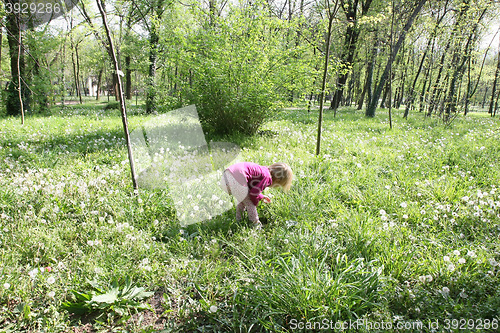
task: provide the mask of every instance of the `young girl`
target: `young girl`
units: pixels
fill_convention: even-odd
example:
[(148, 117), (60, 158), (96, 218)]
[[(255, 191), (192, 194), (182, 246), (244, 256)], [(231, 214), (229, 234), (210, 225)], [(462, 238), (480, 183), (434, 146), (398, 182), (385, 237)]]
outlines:
[(261, 228), (262, 225), (259, 219), (256, 206), (262, 200), (267, 203), (271, 203), (271, 199), (261, 193), (266, 187), (272, 187), (281, 186), (285, 192), (290, 189), (293, 176), (291, 168), (286, 163), (275, 163), (269, 166), (263, 166), (250, 162), (242, 162), (229, 166), (223, 173), (221, 184), (222, 189), (235, 197), (238, 203), (236, 211), (236, 219), (240, 222), (242, 211), (246, 209), (250, 220), (256, 228)]

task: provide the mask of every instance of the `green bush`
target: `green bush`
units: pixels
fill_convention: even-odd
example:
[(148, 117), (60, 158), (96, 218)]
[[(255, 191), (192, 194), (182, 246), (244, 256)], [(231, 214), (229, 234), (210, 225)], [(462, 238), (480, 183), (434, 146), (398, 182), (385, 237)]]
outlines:
[(224, 135), (234, 133), (255, 134), (260, 126), (269, 116), (273, 108), (280, 99), (279, 90), (285, 68), (286, 55), (276, 49), (276, 45), (281, 43), (273, 33), (271, 28), (280, 29), (281, 23), (270, 18), (263, 9), (252, 17), (247, 10), (235, 10), (227, 18), (218, 20), (214, 25), (199, 32), (192, 42), (197, 51), (196, 55), (191, 58), (193, 71), (192, 82), (187, 97), (190, 103), (196, 104), (202, 123), (206, 131)]

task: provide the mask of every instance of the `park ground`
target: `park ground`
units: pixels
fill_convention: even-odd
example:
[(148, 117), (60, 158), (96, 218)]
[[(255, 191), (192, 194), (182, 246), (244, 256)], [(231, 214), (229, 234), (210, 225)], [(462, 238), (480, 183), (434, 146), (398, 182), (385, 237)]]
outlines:
[[(172, 199), (166, 189), (133, 191), (119, 111), (105, 110), (102, 103), (57, 107), (47, 116), (28, 116), (22, 127), (18, 118), (0, 118), (0, 326), (4, 331), (53, 332), (230, 332), (289, 331), (301, 326), (307, 331), (319, 330), (319, 322), (332, 324), (364, 320), (365, 325), (356, 330), (369, 331), (367, 325), (391, 324), (393, 332), (398, 325), (422, 323), (423, 330), (451, 331), (459, 329), (497, 331), (500, 309), (500, 219), (499, 122), (485, 113), (475, 112), (445, 125), (440, 119), (411, 113), (408, 120), (402, 119), (402, 110), (393, 111), (393, 129), (389, 128), (387, 110), (378, 110), (375, 118), (366, 118), (361, 111), (345, 107), (336, 114), (326, 111), (323, 127), (321, 155), (316, 156), (317, 114), (300, 107), (277, 112), (255, 136), (233, 136), (216, 139), (239, 144), (243, 159), (265, 165), (282, 160), (290, 164), (296, 176), (291, 191), (286, 194), (272, 188), (265, 191), (273, 196), (272, 204), (258, 206), (265, 227), (260, 231), (252, 229), (248, 221), (236, 222), (232, 210), (205, 222), (183, 227), (178, 224)], [(129, 106), (129, 122), (132, 129), (151, 117), (141, 114), (138, 107)]]

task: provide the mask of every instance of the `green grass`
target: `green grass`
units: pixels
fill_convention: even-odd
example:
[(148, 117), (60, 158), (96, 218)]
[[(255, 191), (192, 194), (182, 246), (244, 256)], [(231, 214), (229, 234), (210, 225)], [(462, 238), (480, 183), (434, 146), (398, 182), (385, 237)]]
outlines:
[[(321, 156), (314, 156), (318, 115), (302, 110), (283, 110), (262, 128), (261, 136), (216, 138), (240, 145), (244, 159), (266, 165), (279, 161), (290, 163), (296, 177), (288, 195), (272, 188), (265, 191), (274, 195), (272, 204), (259, 206), (259, 214), (267, 223), (262, 231), (253, 230), (247, 221), (235, 222), (233, 210), (205, 222), (182, 228), (176, 220), (173, 202), (166, 190), (140, 190), (138, 195), (133, 195), (119, 112), (91, 104), (56, 110), (49, 116), (28, 117), (23, 127), (15, 117), (0, 120), (0, 328), (22, 331), (62, 332), (90, 325), (96, 331), (109, 330), (135, 332), (170, 331), (240, 332), (291, 331), (298, 320), (307, 323), (364, 319), (369, 322), (422, 322), (427, 326), (431, 322), (465, 318), (498, 323), (500, 312), (499, 266), (500, 256), (500, 185), (498, 120), (475, 114), (458, 118), (447, 128), (440, 121), (413, 114), (407, 122), (395, 111), (393, 127), (390, 131), (386, 112), (381, 109), (373, 120), (352, 109), (341, 110), (336, 117), (326, 111)], [(123, 284), (127, 281), (156, 295), (149, 300), (154, 311), (136, 313), (144, 306), (126, 306), (127, 315), (120, 320), (115, 311), (106, 317), (74, 316), (63, 309), (63, 302), (76, 302), (73, 291), (86, 292), (90, 283), (97, 285)], [(131, 130), (147, 119), (135, 108), (129, 118)]]

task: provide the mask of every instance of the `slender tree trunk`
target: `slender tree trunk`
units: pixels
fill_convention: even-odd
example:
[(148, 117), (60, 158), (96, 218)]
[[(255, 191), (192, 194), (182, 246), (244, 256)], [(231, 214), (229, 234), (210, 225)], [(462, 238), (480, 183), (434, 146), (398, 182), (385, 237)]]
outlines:
[[(364, 90), (367, 96), (366, 100), (366, 104), (369, 105), (371, 101), (372, 97), (372, 87), (373, 75), (375, 64), (376, 58), (378, 51), (379, 40), (377, 31), (375, 31), (374, 36), (374, 42), (369, 62), (367, 68), (367, 73), (365, 86)], [(362, 95), (363, 100), (360, 100), (358, 107), (361, 111), (364, 98)]]
[(61, 63), (61, 107), (64, 107), (65, 103), (66, 86), (65, 85), (65, 59), (66, 51), (65, 53), (66, 47), (66, 40), (64, 40), (62, 48), (63, 48), (62, 52)]
[(97, 87), (96, 96), (96, 100), (98, 101), (100, 97), (101, 87), (102, 83), (102, 79), (103, 69), (100, 69), (98, 75)]
[(1, 64), (2, 62), (2, 47), (1, 47), (3, 44), (2, 45), (3, 39), (3, 29), (1, 26), (0, 29), (0, 76), (1, 78), (2, 70)]
[(333, 21), (338, 8), (338, 1), (336, 1), (333, 11), (329, 7), (328, 10), (329, 19), (326, 43), (325, 58), (324, 63), (324, 67), (321, 87), (320, 98), (320, 106), (318, 122), (317, 142), (316, 147), (316, 155), (320, 155), (321, 139), (322, 124), (323, 116), (323, 110), (325, 93), (327, 77), (328, 70), (328, 66), (330, 54), (330, 49), (332, 30)]
[[(23, 103), (22, 92), (21, 75), (18, 75), (18, 95), (20, 103), (21, 120), (21, 124), (24, 125), (24, 107)], [(22, 32), (20, 28), (19, 30), (18, 47), (17, 68), (17, 72), (21, 74), (20, 66), (22, 38)]]
[(422, 56), (419, 66), (411, 87), (409, 96), (408, 101), (406, 104), (405, 112), (403, 118), (407, 119), (410, 109), (414, 103), (415, 97), (415, 91), (416, 85), (424, 64), (427, 55), (432, 45), (432, 49), (440, 24), (446, 15), (448, 11), (447, 7), (449, 1), (447, 0), (444, 6), (444, 10), (442, 15), (438, 18), (435, 25), (427, 44), (423, 55)]
[[(342, 1), (342, 7), (345, 12), (346, 18), (349, 23), (348, 24), (345, 36), (343, 52), (341, 58), (345, 67), (348, 68), (352, 66), (356, 51), (358, 39), (360, 34), (357, 15), (359, 0), (353, 0), (349, 1)], [(335, 110), (335, 115), (337, 109), (342, 102), (345, 86), (349, 75), (349, 71), (346, 72), (339, 75), (335, 92), (331, 101), (330, 109)], [(364, 0), (366, 1), (361, 1), (362, 9), (361, 17), (366, 15), (371, 5), (372, 0)]]
[[(29, 108), (29, 101), (25, 84), (23, 84), (22, 79), (25, 75), (25, 64), (24, 49), (20, 44), (22, 34), (19, 21), (15, 13), (9, 13), (6, 17), (6, 28), (9, 32), (7, 36), (9, 48), (11, 78), (7, 87), (7, 97), (5, 103), (7, 115), (15, 116), (19, 115)], [(19, 91), (21, 91), (21, 101), (19, 97)]]
[(129, 163), (130, 164), (132, 181), (134, 192), (138, 189), (137, 179), (136, 177), (133, 157), (132, 152), (128, 127), (127, 116), (126, 108), (121, 79), (119, 73), (121, 72), (119, 66), (118, 62), (114, 48), (113, 41), (109, 30), (103, 5), (102, 0), (96, 0), (99, 11), (101, 15), (109, 44), (110, 52), (112, 56), (112, 60), (114, 67), (118, 83), (119, 98), (119, 102), (126, 143), (128, 151)]
[(451, 79), (447, 97), (446, 98), (446, 111), (445, 116), (447, 120), (451, 114), (455, 114), (457, 110), (458, 96), (459, 89), (457, 87), (461, 82), (465, 69), (467, 61), (471, 56), (473, 40), (477, 38), (476, 34), (478, 26), (480, 22), (486, 13), (486, 7), (479, 18), (475, 23), (471, 33), (470, 33), (463, 51), (460, 46), (456, 48), (454, 54), (453, 59), (453, 63), (455, 66)]
[(389, 71), (396, 56), (402, 44), (405, 39), (407, 33), (411, 27), (415, 19), (423, 7), (427, 0), (420, 0), (417, 5), (414, 9), (406, 24), (403, 29), (401, 34), (389, 57), (387, 64), (380, 80), (375, 91), (373, 98), (369, 106), (366, 111), (366, 116), (370, 117), (374, 117), (379, 98), (386, 83), (389, 73)]
[(132, 99), (132, 86), (131, 71), (130, 67), (131, 63), (131, 57), (132, 56), (128, 55), (125, 58), (125, 76), (126, 86), (125, 93), (127, 101)]
[[(419, 112), (423, 112), (426, 111), (425, 108), (427, 104), (425, 101), (428, 100), (429, 92), (430, 94), (430, 89), (432, 82), (431, 69), (432, 71), (432, 63), (431, 61), (428, 65), (426, 70), (419, 101), (420, 105), (419, 108)], [(434, 42), (432, 48), (431, 53), (432, 53), (434, 49)]]
[(75, 48), (76, 62), (76, 82), (78, 82), (77, 89), (80, 104), (83, 104), (82, 97), (82, 89), (83, 91), (82, 85), (79, 80), (80, 80), (80, 65), (78, 49), (79, 45), (78, 43)]
[(500, 47), (499, 45), (498, 57), (497, 61), (497, 65), (495, 73), (495, 75), (492, 88), (492, 92), (489, 106), (488, 113), (494, 116), (493, 111), (494, 104), (495, 98), (496, 93), (497, 95), (497, 84), (500, 74)]
[(492, 116), (493, 118), (496, 114), (498, 109), (498, 106), (500, 94), (499, 92), (496, 97), (495, 105)]
[[(156, 111), (156, 87), (155, 80), (156, 76), (157, 62), (159, 42), (160, 37), (159, 34), (159, 24), (153, 21), (150, 27), (149, 50), (149, 69), (147, 83), (146, 110), (147, 113), (152, 113)], [(155, 10), (154, 8), (155, 17), (155, 21), (160, 19), (162, 15), (163, 7), (164, 0), (157, 0)]]

